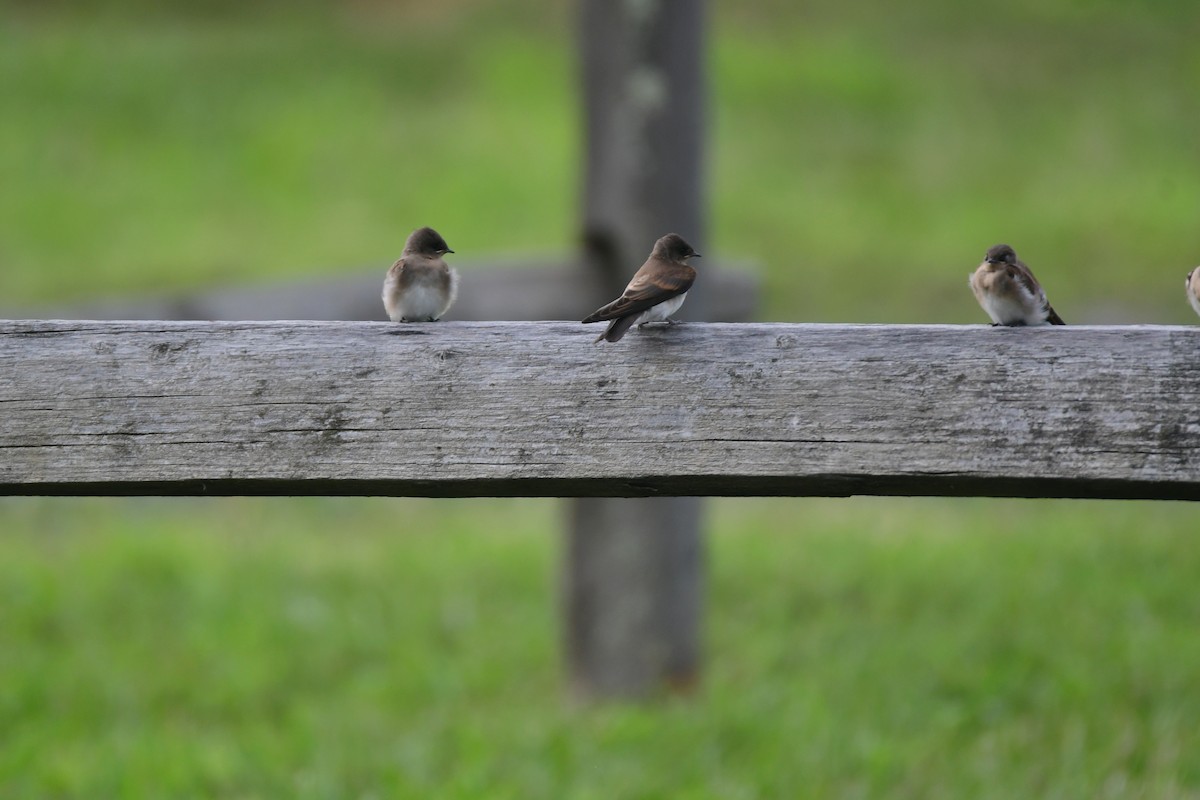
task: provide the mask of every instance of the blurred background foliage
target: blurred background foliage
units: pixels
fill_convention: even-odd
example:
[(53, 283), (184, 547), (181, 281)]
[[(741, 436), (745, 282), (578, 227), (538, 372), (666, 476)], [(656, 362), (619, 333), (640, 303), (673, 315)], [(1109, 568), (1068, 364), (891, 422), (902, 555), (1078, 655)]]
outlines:
[[(7, 9), (0, 37), (4, 123), (1, 127), (0, 294), (7, 302), (292, 277), (392, 259), (409, 229), (434, 222), (464, 255), (561, 250), (575, 244), (580, 146), (570, 3), (456, 0), (437, 3), (96, 2), (22, 5)], [(897, 6), (863, 1), (716, 3), (712, 24), (711, 250), (763, 265), (769, 320), (974, 322), (982, 317), (963, 284), (988, 245), (1007, 240), (1031, 263), (1068, 321), (1185, 321), (1179, 283), (1200, 251), (1200, 150), (1195, 145), (1200, 58), (1192, 44), (1200, 13), (1187, 3), (995, 2), (967, 5), (931, 0)]]
[[(1200, 797), (1198, 517), (1189, 504), (908, 499), (711, 500), (709, 671), (697, 696), (638, 707), (580, 708), (563, 701), (556, 637), (556, 501), (335, 499), (120, 500), (0, 498), (0, 796), (303, 797)], [(0, 2), (0, 298), (5, 306), (298, 278), (392, 260), (412, 227), (435, 224), (463, 257), (563, 251), (575, 245), (580, 151), (572, 4), (541, 0), (406, 2), (8, 1)], [(986, 246), (1008, 240), (1033, 267), (1067, 322), (1194, 322), (1180, 286), (1198, 256), (1200, 7), (1180, 1), (790, 2), (714, 2), (711, 17), (710, 250), (761, 269), (765, 320), (985, 322), (965, 283)]]

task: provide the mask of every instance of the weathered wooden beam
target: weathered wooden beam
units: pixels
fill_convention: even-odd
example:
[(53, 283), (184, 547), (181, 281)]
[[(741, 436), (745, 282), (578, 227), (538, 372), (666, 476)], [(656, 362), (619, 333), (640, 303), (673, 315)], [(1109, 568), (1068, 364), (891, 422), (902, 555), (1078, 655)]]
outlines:
[(1082, 327), (1008, 330), (979, 326), (692, 324), (634, 332), (618, 345), (592, 345), (593, 330), (575, 323), (217, 323), (0, 321), (0, 494), (322, 494), (464, 496), (848, 495), (853, 494), (1067, 497), (1200, 498), (1200, 327)]

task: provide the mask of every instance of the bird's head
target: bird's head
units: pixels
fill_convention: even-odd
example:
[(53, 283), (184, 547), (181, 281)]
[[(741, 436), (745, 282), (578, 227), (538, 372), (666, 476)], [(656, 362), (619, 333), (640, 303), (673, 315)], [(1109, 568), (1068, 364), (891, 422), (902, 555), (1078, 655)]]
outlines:
[(664, 260), (680, 263), (686, 263), (689, 258), (701, 257), (681, 236), (672, 233), (664, 236), (656, 241), (651, 256)]
[(984, 262), (994, 264), (1016, 264), (1017, 260), (1016, 254), (1012, 247), (1006, 244), (997, 244), (989, 249), (985, 255)]
[(436, 231), (429, 227), (422, 227), (413, 232), (406, 241), (404, 251), (408, 253), (439, 257), (447, 253), (455, 253), (449, 247), (443, 237)]

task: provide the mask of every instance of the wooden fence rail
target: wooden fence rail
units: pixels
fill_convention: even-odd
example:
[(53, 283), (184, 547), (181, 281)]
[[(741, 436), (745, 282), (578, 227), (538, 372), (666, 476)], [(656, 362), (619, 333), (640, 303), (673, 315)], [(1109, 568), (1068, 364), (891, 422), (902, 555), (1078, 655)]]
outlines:
[(308, 494), (454, 496), (850, 495), (873, 494), (1200, 499), (1200, 327), (1139, 326), (996, 329), (983, 326), (693, 324), (634, 332), (617, 345), (592, 345), (596, 330), (573, 323), (160, 322), (0, 321), (0, 494)]

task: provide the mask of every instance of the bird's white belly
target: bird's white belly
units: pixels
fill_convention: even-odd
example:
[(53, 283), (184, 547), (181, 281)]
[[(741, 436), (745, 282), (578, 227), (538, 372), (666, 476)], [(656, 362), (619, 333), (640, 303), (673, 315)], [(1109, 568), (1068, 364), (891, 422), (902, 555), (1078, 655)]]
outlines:
[(382, 297), (390, 319), (396, 323), (402, 320), (413, 321), (429, 321), (441, 318), (453, 303), (456, 296), (458, 284), (458, 273), (450, 268), (448, 292), (443, 280), (438, 276), (419, 276), (401, 291), (396, 276), (390, 273), (385, 281)]
[(649, 322), (660, 322), (666, 320), (682, 306), (686, 297), (687, 293), (685, 292), (675, 297), (671, 298), (648, 309), (639, 316), (636, 324), (641, 324)]
[(1039, 309), (1039, 304), (1031, 297), (1024, 293), (1018, 296), (1006, 295), (984, 294), (983, 303), (985, 309), (994, 322), (1003, 325), (1011, 325), (1020, 322), (1028, 326), (1033, 326), (1049, 324)]
[(420, 283), (416, 283), (409, 287), (398, 303), (398, 309), (403, 319), (420, 321), (439, 318), (445, 309), (447, 299), (446, 293), (435, 285)]

